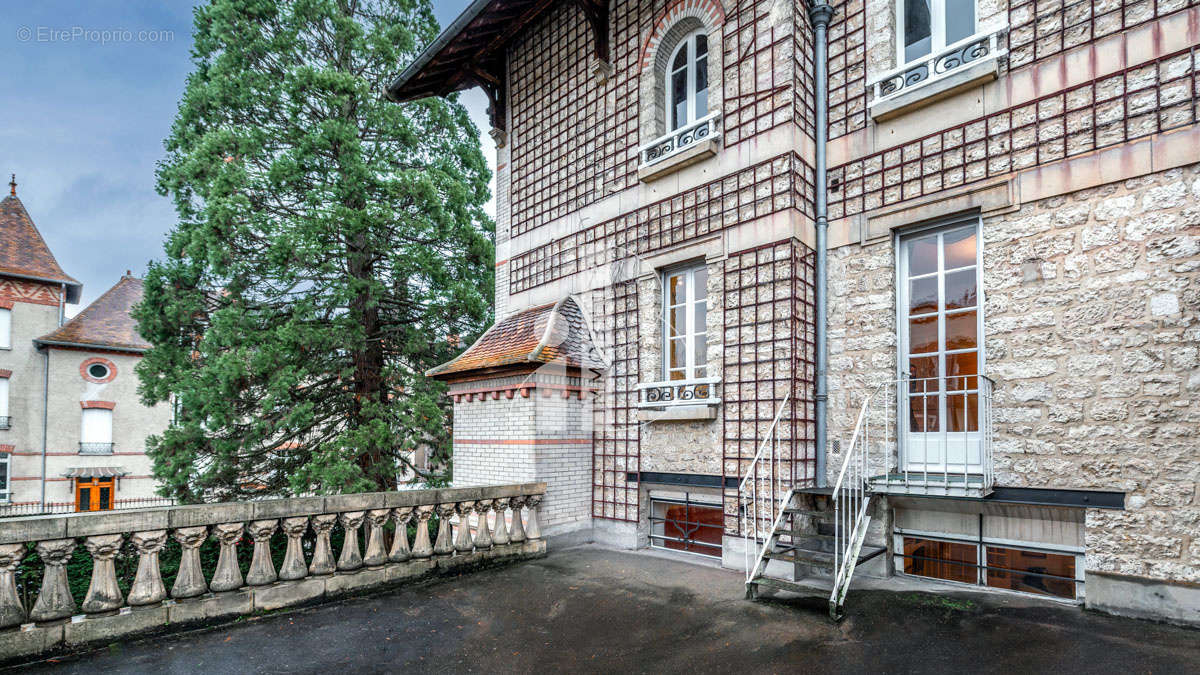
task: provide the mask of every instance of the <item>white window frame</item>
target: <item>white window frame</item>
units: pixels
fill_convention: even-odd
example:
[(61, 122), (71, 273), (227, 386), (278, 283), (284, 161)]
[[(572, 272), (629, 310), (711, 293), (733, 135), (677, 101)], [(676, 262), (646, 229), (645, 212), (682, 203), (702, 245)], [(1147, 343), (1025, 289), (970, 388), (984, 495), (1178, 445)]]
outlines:
[(10, 453), (0, 453), (0, 462), (4, 467), (4, 479), (0, 487), (0, 503), (6, 503), (11, 501), (11, 477), (12, 466)]
[[(664, 94), (665, 132), (669, 134), (695, 123), (703, 117), (696, 114), (698, 94), (696, 87), (697, 64), (696, 51), (697, 36), (703, 36), (707, 39), (707, 32), (701, 28), (683, 37), (672, 51), (666, 67)], [(685, 49), (688, 53), (685, 67), (687, 72), (686, 120), (673, 126), (674, 104), (674, 63), (680, 51)], [(711, 46), (709, 46), (705, 58), (706, 71), (711, 60)], [(708, 88), (712, 87), (709, 81)], [(710, 112), (706, 110), (706, 115)]]
[(7, 308), (0, 308), (0, 350), (11, 350), (12, 346), (12, 310)]
[[(901, 66), (937, 54), (943, 50), (951, 43), (946, 42), (945, 0), (930, 0), (931, 38), (929, 53), (910, 60), (906, 58), (904, 41), (905, 25), (905, 15), (904, 10), (906, 2), (920, 0), (895, 0), (896, 31), (895, 32), (897, 65)], [(979, 7), (975, 2), (973, 28), (969, 39), (979, 34)]]
[[(82, 410), (81, 421), (81, 443), (105, 443), (112, 444), (113, 421), (112, 416), (113, 411), (107, 408), (87, 408)], [(89, 419), (94, 419), (93, 425), (89, 425)], [(94, 434), (98, 437), (92, 438), (88, 437)]]
[[(895, 263), (896, 312), (895, 317), (897, 344), (896, 377), (898, 382), (908, 375), (908, 361), (910, 354), (908, 322), (909, 278), (904, 246), (907, 241), (929, 235), (946, 233), (974, 226), (976, 244), (975, 272), (976, 276), (976, 353), (977, 363), (976, 386), (968, 389), (968, 393), (975, 393), (978, 398), (979, 430), (984, 430), (983, 379), (986, 372), (986, 357), (984, 325), (985, 297), (983, 269), (983, 237), (981, 216), (974, 214), (933, 223), (929, 225), (897, 232), (894, 239)], [(942, 261), (943, 252), (939, 242), (937, 271), (939, 304), (936, 314), (938, 318), (938, 350), (924, 355), (937, 357), (939, 374), (944, 378), (947, 353), (955, 354), (972, 351), (963, 349), (945, 350), (946, 309), (942, 306), (946, 271)], [(897, 432), (900, 439), (901, 467), (907, 467), (912, 449), (908, 447), (908, 407), (912, 399), (903, 387), (897, 387)], [(931, 433), (941, 434), (948, 422), (948, 393), (944, 387), (939, 387), (939, 431)], [(943, 447), (942, 462), (946, 467), (948, 460)], [(980, 448), (980, 460), (985, 463), (984, 450)], [(962, 473), (961, 465), (950, 473)], [(951, 313), (967, 312), (971, 310), (952, 310)]]
[[(696, 363), (695, 337), (702, 334), (706, 336), (707, 344), (707, 326), (695, 326), (695, 306), (701, 302), (705, 302), (705, 324), (707, 324), (708, 307), (707, 302), (707, 283), (705, 289), (697, 289), (696, 274), (701, 271), (707, 272), (707, 264), (702, 262), (665, 269), (662, 278), (662, 331), (663, 379), (667, 381), (682, 382), (709, 376), (707, 359), (702, 363)], [(672, 372), (680, 369), (673, 369), (670, 362), (672, 342), (670, 323), (671, 309), (681, 306), (685, 307), (685, 332), (679, 336), (684, 340), (685, 365), (682, 370), (684, 374), (683, 380), (672, 380)], [(670, 295), (670, 281), (674, 276), (684, 279), (685, 303), (672, 305)], [(697, 371), (704, 368), (704, 374), (700, 375)]]

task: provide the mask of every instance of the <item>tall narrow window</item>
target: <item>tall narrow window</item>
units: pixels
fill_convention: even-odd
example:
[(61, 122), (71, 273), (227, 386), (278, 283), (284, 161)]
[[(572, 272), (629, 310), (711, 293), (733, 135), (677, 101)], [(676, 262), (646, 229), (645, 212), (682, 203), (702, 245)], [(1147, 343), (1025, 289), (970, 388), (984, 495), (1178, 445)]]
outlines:
[(978, 222), (938, 230), (921, 232), (900, 240), (900, 328), (901, 364), (907, 381), (903, 390), (907, 407), (904, 441), (909, 471), (981, 471), (980, 433), (980, 381), (982, 321), (980, 295)]
[(9, 501), (11, 498), (10, 485), (10, 453), (0, 453), (0, 501)]
[(976, 31), (975, 0), (898, 0), (897, 19), (898, 53), (903, 64), (940, 51), (950, 45), (974, 35)]
[(666, 373), (667, 380), (688, 380), (707, 377), (707, 341), (706, 337), (707, 287), (708, 272), (704, 265), (672, 271), (666, 273), (664, 286)]
[(0, 377), (0, 429), (10, 429), (9, 391), (10, 393), (9, 381), (8, 377)]
[(83, 410), (80, 449), (81, 454), (110, 454), (112, 450), (112, 410), (104, 408), (88, 408)]
[(11, 309), (0, 308), (0, 349), (11, 349), (12, 343), (11, 335), (12, 323)]
[(670, 60), (666, 87), (667, 131), (676, 131), (708, 115), (708, 55), (707, 36), (702, 32), (695, 32), (684, 38), (676, 48)]

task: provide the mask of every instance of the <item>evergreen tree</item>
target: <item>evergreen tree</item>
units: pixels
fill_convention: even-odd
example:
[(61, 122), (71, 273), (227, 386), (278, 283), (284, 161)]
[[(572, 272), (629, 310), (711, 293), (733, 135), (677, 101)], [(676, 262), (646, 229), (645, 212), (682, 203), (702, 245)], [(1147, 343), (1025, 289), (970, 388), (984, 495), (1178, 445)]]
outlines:
[(252, 495), (367, 491), (392, 487), (409, 451), (424, 446), (443, 459), (449, 456), (448, 408), (441, 385), (422, 376), (426, 369), (455, 355), (460, 337), (476, 334), (488, 323), (494, 281), (492, 224), (484, 211), (490, 176), (473, 123), (456, 100), (432, 99), (398, 105), (384, 100), (384, 87), (438, 32), (428, 0), (213, 0), (195, 11), (193, 64), (157, 176), (159, 192), (172, 198), (180, 220), (165, 243), (165, 260), (150, 265), (143, 304), (134, 312), (143, 334), (154, 346), (138, 366), (143, 400), (149, 404), (173, 400), (175, 421), (147, 447), (165, 494), (188, 501), (241, 498)]

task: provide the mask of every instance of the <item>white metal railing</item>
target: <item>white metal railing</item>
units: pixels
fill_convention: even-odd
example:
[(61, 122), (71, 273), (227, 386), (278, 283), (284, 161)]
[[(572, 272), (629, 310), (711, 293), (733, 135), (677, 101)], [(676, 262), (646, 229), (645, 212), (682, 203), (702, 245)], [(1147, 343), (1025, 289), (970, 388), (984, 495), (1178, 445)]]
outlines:
[(709, 377), (686, 380), (671, 380), (658, 382), (640, 383), (636, 385), (639, 395), (638, 408), (662, 408), (679, 406), (716, 405), (722, 403), (717, 393), (720, 377)]
[(699, 119), (692, 123), (668, 133), (638, 148), (641, 168), (655, 164), (689, 148), (696, 143), (708, 139), (716, 139), (720, 137), (720, 113), (716, 112)]
[(1007, 55), (1006, 43), (1003, 38), (1009, 27), (1005, 25), (990, 32), (977, 34), (952, 44), (938, 52), (927, 55), (888, 72), (870, 81), (868, 87), (872, 94), (872, 105), (938, 81), (951, 75), (960, 68), (986, 61), (993, 61)]
[(831, 613), (840, 612), (869, 523), (869, 504), (872, 491), (915, 494), (965, 495), (977, 492), (980, 497), (990, 491), (994, 482), (992, 404), (993, 380), (984, 376), (969, 375), (933, 378), (902, 378), (879, 385), (864, 400), (831, 495), (834, 508), (834, 582), (830, 602)]
[[(767, 553), (766, 541), (779, 526), (793, 493), (793, 484), (791, 472), (791, 457), (782, 457), (778, 450), (779, 441), (777, 431), (780, 419), (790, 400), (790, 392), (780, 404), (768, 429), (738, 488), (741, 532), (746, 541), (744, 551), (747, 584), (757, 576)], [(769, 522), (769, 527), (762, 527)]]

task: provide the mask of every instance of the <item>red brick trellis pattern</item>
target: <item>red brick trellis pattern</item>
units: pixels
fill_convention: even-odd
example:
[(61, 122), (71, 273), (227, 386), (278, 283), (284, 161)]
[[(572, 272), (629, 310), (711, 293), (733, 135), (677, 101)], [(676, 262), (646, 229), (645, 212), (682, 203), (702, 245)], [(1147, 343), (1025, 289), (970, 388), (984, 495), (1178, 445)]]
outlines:
[(834, 3), (835, 13), (828, 29), (829, 137), (834, 138), (865, 127), (867, 94), (865, 77), (866, 67), (866, 15), (864, 9), (866, 0), (846, 0), (840, 3)]
[[(791, 484), (812, 484), (816, 476), (815, 422), (814, 305), (814, 252), (796, 240), (786, 240), (730, 255), (724, 267), (724, 357), (722, 377), (723, 425), (723, 472), (726, 479), (740, 480), (746, 473), (778, 409), (789, 392), (791, 397), (777, 429), (780, 453), (785, 456)], [(726, 532), (738, 533), (738, 489), (726, 486), (724, 501)]]
[(639, 364), (638, 339), (639, 334), (637, 282), (633, 280), (613, 284), (602, 290), (601, 306), (594, 319), (601, 344), (610, 346), (612, 363), (597, 394), (593, 409), (593, 487), (592, 516), (599, 518), (634, 522), (638, 520), (639, 495), (637, 483), (627, 483), (627, 472), (638, 472), (640, 453), (640, 425), (637, 419)]
[(1056, 161), (1197, 122), (1197, 56), (1190, 49), (1019, 105), (862, 158), (830, 170), (830, 217), (834, 219)]
[[(523, 234), (637, 183), (639, 128), (641, 65), (644, 40), (675, 3), (664, 1), (613, 0), (610, 12), (612, 74), (604, 84), (592, 74), (593, 37), (581, 11), (572, 3), (560, 3), (523, 33), (509, 50), (511, 126), (511, 215), (513, 236)], [(723, 88), (723, 143), (727, 148), (784, 124), (797, 123), (811, 135), (813, 121), (811, 63), (812, 45), (802, 2), (797, 5), (794, 30), (772, 24), (771, 0), (742, 0), (727, 10), (723, 31), (724, 81), (712, 85)]]
[(518, 293), (630, 255), (649, 253), (788, 209), (797, 209), (812, 218), (813, 171), (796, 153), (788, 153), (578, 232), (553, 241), (544, 246), (513, 256), (510, 260), (510, 293)]
[(1013, 69), (1103, 37), (1135, 26), (1200, 3), (1200, 0), (1078, 0), (1072, 3), (1061, 0), (1012, 0), (1009, 5), (1009, 68)]

